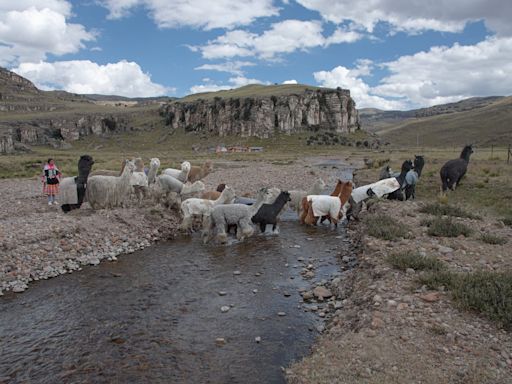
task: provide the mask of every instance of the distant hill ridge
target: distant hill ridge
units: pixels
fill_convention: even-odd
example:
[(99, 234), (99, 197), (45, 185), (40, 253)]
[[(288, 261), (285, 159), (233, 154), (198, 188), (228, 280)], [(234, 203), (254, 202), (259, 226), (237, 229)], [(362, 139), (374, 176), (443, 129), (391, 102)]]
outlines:
[(496, 96), (489, 97), (474, 97), (457, 102), (409, 111), (383, 111), (372, 109), (361, 109), (360, 113), (363, 129), (367, 129), (376, 133), (390, 142), (399, 146), (409, 146), (418, 144), (422, 146), (444, 147), (454, 145), (458, 146), (468, 143), (473, 143), (484, 146), (512, 144), (512, 97)]

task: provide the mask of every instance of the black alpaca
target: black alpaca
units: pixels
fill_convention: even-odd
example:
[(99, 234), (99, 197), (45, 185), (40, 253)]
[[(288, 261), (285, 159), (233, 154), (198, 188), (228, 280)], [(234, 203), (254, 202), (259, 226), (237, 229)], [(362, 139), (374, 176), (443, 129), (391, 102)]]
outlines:
[(78, 196), (77, 204), (64, 204), (61, 206), (62, 210), (66, 213), (72, 210), (80, 208), (85, 198), (86, 186), (89, 174), (94, 163), (93, 158), (88, 155), (84, 155), (80, 157), (78, 164), (78, 175), (75, 179), (76, 186), (77, 190), (77, 198)]
[(406, 176), (409, 171), (413, 168), (413, 164), (411, 160), (406, 160), (402, 165), (400, 174), (396, 178), (396, 179), (400, 185), (400, 188), (393, 192), (388, 195), (388, 199), (393, 200), (397, 200), (404, 201), (405, 197), (403, 191), (406, 186)]
[(424, 157), (420, 155), (416, 155), (413, 164), (413, 168), (406, 176), (405, 199), (407, 200), (411, 198), (415, 199), (415, 189), (417, 182), (421, 175), (422, 170), (425, 164)]
[(473, 152), (472, 145), (466, 145), (463, 149), (458, 159), (450, 160), (444, 164), (440, 171), (440, 175), (442, 183), (442, 191), (444, 192), (448, 189), (454, 190), (466, 172), (470, 157)]
[(266, 226), (268, 224), (273, 224), (272, 230), (275, 231), (277, 224), (277, 217), (280, 212), (283, 208), (286, 203), (291, 200), (289, 192), (283, 190), (278, 196), (275, 201), (271, 204), (263, 204), (256, 213), (251, 219), (254, 224), (259, 224), (261, 232), (265, 232)]

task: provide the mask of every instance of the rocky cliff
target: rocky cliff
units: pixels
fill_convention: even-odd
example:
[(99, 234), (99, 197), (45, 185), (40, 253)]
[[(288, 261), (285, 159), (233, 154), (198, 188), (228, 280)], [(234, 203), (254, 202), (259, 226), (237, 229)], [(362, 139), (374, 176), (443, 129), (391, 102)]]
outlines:
[(29, 121), (23, 121), (13, 122), (6, 125), (0, 123), (0, 153), (8, 154), (20, 150), (28, 149), (27, 145), (44, 145), (48, 144), (57, 148), (68, 146), (70, 142), (74, 141), (89, 135), (107, 136), (112, 134), (128, 131), (134, 129), (130, 125), (130, 115), (100, 115), (94, 114), (74, 117), (50, 119), (40, 119)]
[(267, 138), (277, 133), (284, 133), (289, 134), (306, 130), (328, 130), (340, 133), (353, 131), (359, 127), (359, 117), (353, 100), (350, 96), (350, 91), (339, 89), (329, 89), (305, 90), (301, 93), (274, 96), (226, 98), (216, 97), (188, 102), (174, 101), (162, 107), (161, 114), (166, 118), (166, 124), (175, 129), (183, 129), (188, 132), (192, 131), (203, 132), (219, 136), (238, 135), (243, 137), (252, 136)]

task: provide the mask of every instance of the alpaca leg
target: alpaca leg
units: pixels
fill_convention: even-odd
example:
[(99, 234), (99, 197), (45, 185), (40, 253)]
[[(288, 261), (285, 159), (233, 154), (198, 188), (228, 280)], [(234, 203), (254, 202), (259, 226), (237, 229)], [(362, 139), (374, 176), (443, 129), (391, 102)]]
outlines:
[(266, 230), (266, 223), (262, 222), (261, 222), (259, 226), (260, 226), (261, 233), (264, 233)]
[(188, 215), (185, 215), (182, 222), (180, 226), (180, 229), (184, 231), (190, 231), (192, 223), (192, 216)]

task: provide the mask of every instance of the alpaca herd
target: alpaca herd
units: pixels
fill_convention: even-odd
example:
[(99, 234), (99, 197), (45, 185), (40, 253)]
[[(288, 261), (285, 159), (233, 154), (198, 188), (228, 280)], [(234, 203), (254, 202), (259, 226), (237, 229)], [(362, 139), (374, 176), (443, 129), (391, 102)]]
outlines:
[[(415, 156), (414, 160), (405, 160), (399, 173), (393, 173), (388, 165), (380, 171), (380, 179), (373, 183), (356, 187), (352, 181), (338, 181), (331, 195), (323, 194), (326, 184), (322, 179), (313, 180), (309, 189), (284, 191), (277, 188), (261, 188), (254, 199), (247, 196), (238, 196), (232, 186), (222, 183), (213, 191), (205, 191), (205, 184), (200, 180), (213, 171), (212, 161), (207, 161), (201, 166), (193, 166), (187, 161), (181, 162), (180, 169), (166, 168), (159, 174), (160, 162), (158, 158), (151, 158), (149, 168), (145, 168), (142, 159), (124, 160), (120, 173), (104, 170), (90, 172), (94, 162), (91, 156), (85, 155), (79, 159), (79, 176), (64, 178), (61, 183), (61, 193), (62, 211), (67, 212), (79, 208), (86, 199), (94, 210), (128, 206), (132, 198), (140, 206), (147, 200), (179, 211), (182, 217), (181, 230), (188, 233), (193, 232), (196, 222), (201, 222), (203, 242), (208, 243), (213, 237), (222, 244), (227, 241), (229, 232), (234, 229), (237, 239), (242, 240), (254, 234), (254, 225), (259, 227), (262, 234), (268, 225), (272, 225), (272, 231), (276, 233), (280, 215), (286, 208), (296, 212), (301, 224), (316, 225), (326, 220), (336, 228), (341, 219), (357, 218), (364, 202), (373, 197), (401, 200), (414, 199), (417, 184), (425, 164), (424, 156)], [(448, 161), (441, 169), (442, 190), (454, 189), (466, 172), (470, 154), (474, 152), (471, 146), (466, 146), (458, 159)]]

